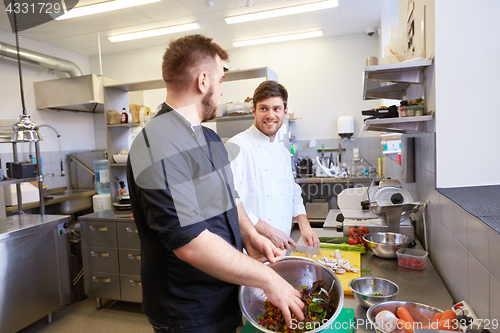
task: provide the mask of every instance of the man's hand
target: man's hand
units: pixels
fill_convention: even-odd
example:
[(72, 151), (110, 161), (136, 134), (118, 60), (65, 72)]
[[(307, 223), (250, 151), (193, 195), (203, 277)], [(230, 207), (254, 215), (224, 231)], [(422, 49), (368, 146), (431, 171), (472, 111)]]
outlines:
[(255, 225), (255, 227), (259, 233), (267, 238), (277, 247), (282, 250), (289, 249), (291, 245), (296, 248), (296, 244), (291, 237), (290, 237), (282, 231), (261, 220), (259, 220)]
[(278, 257), (283, 256), (282, 252), (268, 239), (256, 233), (255, 232), (255, 236), (249, 239), (245, 242), (244, 246), (249, 256), (259, 261), (264, 262), (268, 261), (271, 262), (276, 262), (275, 258)]
[(292, 326), (291, 325), (291, 315), (290, 310), (294, 313), (300, 321), (304, 320), (304, 316), (302, 312), (304, 305), (301, 299), (302, 293), (294, 288), (287, 282), (278, 275), (277, 277), (268, 288), (264, 288), (264, 292), (270, 302), (281, 310), (283, 314), (288, 327)]
[(307, 218), (305, 215), (301, 214), (296, 217), (296, 220), (299, 226), (301, 232), (301, 236), (303, 240), (305, 245), (314, 247), (319, 248), (320, 244), (320, 241), (316, 233), (313, 231)]

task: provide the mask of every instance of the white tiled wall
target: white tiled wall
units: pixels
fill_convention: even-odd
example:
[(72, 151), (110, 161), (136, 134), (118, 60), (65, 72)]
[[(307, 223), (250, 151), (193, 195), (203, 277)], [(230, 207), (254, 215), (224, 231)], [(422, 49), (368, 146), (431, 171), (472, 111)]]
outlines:
[[(415, 160), (416, 176), (415, 183), (404, 184), (407, 189), (411, 191), (416, 200), (424, 201), (429, 200), (429, 211), (426, 218), (429, 257), (439, 273), (455, 302), (463, 300), (469, 303), (479, 318), (500, 321), (500, 234), (488, 227), (485, 223), (464, 211), (463, 209), (435, 190), (436, 186), (435, 175), (435, 133), (428, 133), (415, 136)], [(500, 329), (493, 330), (490, 326), (490, 331), (500, 333)], [(388, 176), (397, 177), (398, 175), (389, 174)]]
[[(500, 297), (500, 234), (488, 227), (485, 223), (466, 212), (460, 207), (439, 193), (439, 208), (435, 203), (431, 205), (430, 238), (430, 258), (443, 279), (455, 301), (464, 300), (469, 303), (479, 318), (492, 320), (496, 319), (500, 321), (500, 307), (499, 303)], [(500, 330), (489, 329), (493, 332), (500, 332)], [(441, 214), (436, 214), (439, 209)]]

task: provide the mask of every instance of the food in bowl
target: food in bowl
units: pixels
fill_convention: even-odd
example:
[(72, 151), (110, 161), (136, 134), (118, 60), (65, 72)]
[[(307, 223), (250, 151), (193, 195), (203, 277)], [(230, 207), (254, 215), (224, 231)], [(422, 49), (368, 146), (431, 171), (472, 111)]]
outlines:
[[(304, 332), (313, 333), (320, 332), (331, 325), (338, 316), (342, 310), (344, 297), (342, 286), (338, 278), (330, 269), (314, 260), (303, 257), (279, 257), (275, 263), (267, 263), (267, 265), (292, 285), (295, 289), (300, 290), (305, 289), (302, 287), (312, 288), (315, 282), (319, 280), (324, 281), (324, 289), (328, 291), (334, 311), (332, 315), (327, 314), (321, 326), (311, 329), (305, 326), (303, 322), (292, 320), (292, 329), (296, 329), (296, 332)], [(239, 304), (244, 317), (257, 329), (262, 332), (273, 333), (274, 331), (266, 328), (259, 323), (259, 320), (265, 312), (265, 303), (267, 298), (262, 289), (248, 286), (241, 286), (239, 294)]]
[[(428, 326), (433, 329), (437, 329), (437, 324), (440, 323), (449, 327), (449, 330), (454, 330), (455, 326), (453, 319), (442, 321), (436, 317), (444, 316), (443, 310), (421, 303), (410, 301), (389, 301), (374, 305), (367, 310), (366, 315), (369, 321), (375, 329), (377, 333), (400, 333), (413, 332), (413, 328), (425, 328)], [(398, 320), (394, 329), (394, 316)], [(387, 314), (389, 311), (392, 315)]]
[[(293, 329), (286, 326), (285, 320), (281, 310), (275, 306), (267, 299), (264, 303), (265, 311), (258, 319), (259, 324), (263, 327), (274, 332), (295, 333), (308, 331), (308, 327), (312, 328), (321, 326), (321, 325), (325, 319), (331, 317), (335, 310), (335, 307), (330, 300), (330, 296), (324, 288), (324, 281), (316, 281), (311, 288), (304, 288), (302, 291), (302, 300), (304, 303), (303, 313), (305, 318), (302, 322), (304, 329)], [(292, 312), (292, 319), (297, 319), (296, 316)]]
[(376, 277), (362, 277), (351, 280), (347, 286), (352, 290), (355, 299), (362, 307), (368, 308), (373, 305), (387, 301), (394, 300), (396, 296), (399, 292), (399, 288), (397, 284), (389, 280)]

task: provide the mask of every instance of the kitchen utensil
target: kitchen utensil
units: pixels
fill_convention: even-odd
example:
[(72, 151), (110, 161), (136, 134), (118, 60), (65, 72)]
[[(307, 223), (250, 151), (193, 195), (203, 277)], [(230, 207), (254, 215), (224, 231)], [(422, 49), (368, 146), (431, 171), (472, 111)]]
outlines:
[(290, 250), (296, 252), (314, 255), (321, 256), (321, 252), (318, 248), (304, 245), (299, 245), (298, 243), (296, 248), (295, 248), (292, 246)]
[[(354, 279), (350, 281), (348, 286), (352, 291), (355, 298), (361, 306), (368, 308), (373, 305), (388, 301), (392, 301), (400, 291), (398, 285), (390, 280), (374, 277), (359, 277), (361, 278)], [(383, 294), (378, 296), (374, 294)]]
[[(339, 315), (342, 310), (344, 298), (342, 287), (336, 275), (330, 270), (316, 261), (307, 258), (293, 257), (279, 257), (275, 263), (267, 263), (268, 266), (274, 270), (294, 287), (298, 290), (302, 290), (303, 287), (311, 288), (314, 282), (320, 280), (324, 281), (327, 290), (333, 285), (331, 296), (335, 311), (333, 315), (322, 325), (314, 330), (308, 331), (310, 333), (319, 332), (330, 325)], [(261, 332), (274, 333), (262, 327), (257, 323), (256, 319), (264, 313), (263, 303), (267, 299), (261, 288), (245, 286), (241, 286), (239, 293), (239, 303), (243, 314), (250, 323)]]
[[(348, 287), (349, 282), (353, 279), (359, 278), (361, 275), (361, 256), (359, 252), (347, 251), (341, 251), (343, 260), (348, 260), (353, 267), (360, 269), (360, 271), (356, 273), (352, 272), (347, 272), (344, 274), (338, 274), (337, 277), (341, 284), (345, 295), (351, 295), (353, 294), (352, 290)], [(322, 257), (333, 258), (334, 250), (320, 248), (321, 256), (315, 259), (321, 259)], [(306, 254), (295, 252), (291, 255), (297, 257), (306, 257)]]
[(395, 314), (398, 307), (404, 307), (410, 314), (414, 318), (415, 322), (421, 322), (423, 327), (427, 325), (432, 321), (433, 316), (437, 313), (442, 313), (443, 311), (437, 308), (421, 303), (410, 301), (388, 301), (371, 306), (366, 312), (366, 316), (369, 321), (375, 329), (377, 333), (389, 333), (381, 328), (379, 325), (376, 325), (375, 318), (378, 313), (384, 310), (390, 311)]
[(113, 160), (114, 158), (115, 163), (123, 164), (127, 163), (127, 161), (128, 155), (113, 155)]
[(363, 239), (367, 242), (368, 246), (376, 256), (387, 259), (396, 258), (397, 256), (396, 252), (401, 248), (408, 248), (412, 240), (409, 236), (397, 233), (387, 232), (376, 232), (374, 233), (370, 233), (363, 236)]

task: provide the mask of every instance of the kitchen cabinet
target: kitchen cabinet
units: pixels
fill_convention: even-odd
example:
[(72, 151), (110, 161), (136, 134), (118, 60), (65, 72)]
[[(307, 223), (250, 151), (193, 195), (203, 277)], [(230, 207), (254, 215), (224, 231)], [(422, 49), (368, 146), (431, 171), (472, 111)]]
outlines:
[[(119, 191), (119, 185), (115, 177), (126, 182), (126, 163), (120, 164), (114, 163), (112, 156), (119, 153), (122, 150), (129, 150), (130, 144), (130, 137), (132, 129), (140, 125), (136, 123), (130, 123), (128, 124), (106, 125), (106, 134), (111, 198), (113, 202), (116, 202)], [(104, 87), (104, 100), (105, 110), (121, 110), (129, 105), (129, 99), (128, 92), (134, 92), (165, 88), (165, 84), (163, 80), (155, 80), (131, 83), (108, 85)], [(258, 68), (225, 72), (224, 82), (236, 81), (260, 78), (267, 80), (278, 80), (277, 74), (267, 67)], [(238, 122), (241, 117), (228, 117), (218, 118), (213, 121), (220, 122), (226, 125), (226, 122)], [(109, 123), (107, 112), (105, 118), (107, 124)], [(288, 137), (286, 137), (287, 144), (284, 146), (288, 147)], [(245, 129), (250, 127), (246, 125)]]
[[(424, 94), (424, 104), (427, 100), (425, 95), (426, 85), (425, 70), (432, 65), (432, 60), (422, 60), (420, 61), (413, 61), (395, 64), (380, 65), (372, 66), (366, 66), (364, 71), (363, 100), (378, 99), (392, 99), (403, 100), (412, 85), (422, 85)], [(366, 126), (365, 130), (404, 133), (422, 133), (427, 131), (427, 122), (433, 119), (432, 115), (409, 117), (395, 118), (373, 119), (366, 120)]]
[[(142, 289), (140, 273), (141, 258), (140, 251), (140, 242), (135, 223), (128, 214), (128, 218), (120, 218), (108, 210), (80, 217), (82, 240), (82, 251), (84, 271), (85, 292), (87, 296), (96, 297), (96, 307), (101, 308), (101, 298), (142, 303)], [(103, 218), (105, 214), (107, 218)]]

